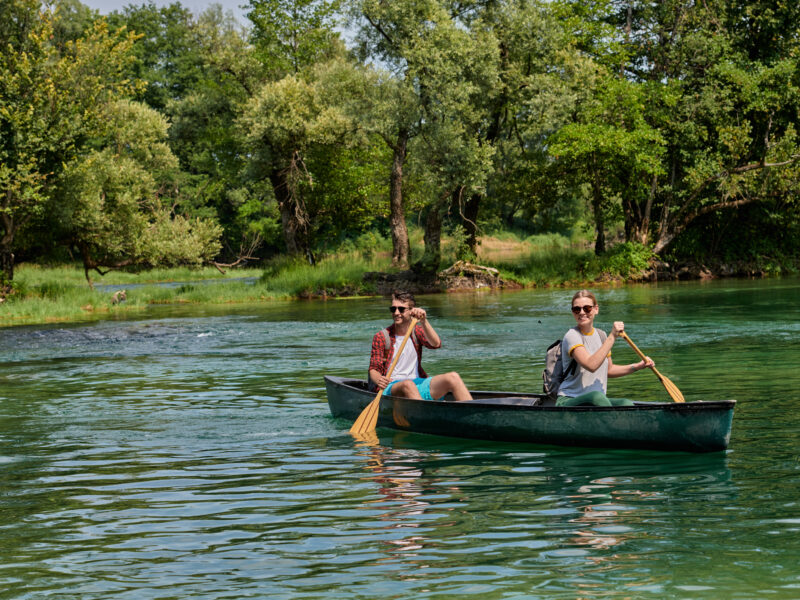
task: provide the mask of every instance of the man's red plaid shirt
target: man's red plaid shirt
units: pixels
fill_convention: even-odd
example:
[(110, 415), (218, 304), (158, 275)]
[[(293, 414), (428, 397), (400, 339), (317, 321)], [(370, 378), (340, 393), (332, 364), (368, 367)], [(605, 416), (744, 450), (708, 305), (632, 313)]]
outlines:
[[(392, 361), (396, 339), (395, 330), (395, 325), (393, 324), (386, 328), (390, 341), (387, 349), (383, 330), (377, 332), (373, 338), (369, 370), (375, 370), (385, 376)], [(414, 346), (417, 353), (419, 376), (426, 379), (427, 375), (421, 366), (422, 352), (422, 346), (433, 349), (438, 348), (430, 343), (425, 335), (423, 327), (418, 324), (415, 328), (414, 333), (410, 338)]]

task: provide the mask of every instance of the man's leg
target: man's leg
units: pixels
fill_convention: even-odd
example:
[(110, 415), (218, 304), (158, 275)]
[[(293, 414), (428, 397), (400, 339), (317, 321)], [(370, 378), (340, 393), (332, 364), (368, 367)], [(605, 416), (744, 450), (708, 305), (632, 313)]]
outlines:
[(457, 401), (472, 400), (472, 397), (466, 386), (457, 372), (448, 373), (434, 376), (431, 380), (430, 386), (431, 396), (435, 399), (441, 398), (448, 393), (452, 393), (455, 400)]
[(394, 383), (389, 393), (390, 395), (415, 399), (422, 399), (422, 398), (417, 387), (412, 380), (401, 380)]

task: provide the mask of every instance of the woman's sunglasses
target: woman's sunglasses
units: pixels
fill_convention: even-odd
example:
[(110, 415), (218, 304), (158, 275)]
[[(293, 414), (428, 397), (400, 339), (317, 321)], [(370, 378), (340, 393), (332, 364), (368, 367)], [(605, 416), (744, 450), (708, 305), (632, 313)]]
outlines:
[(585, 305), (583, 306), (572, 306), (571, 309), (573, 313), (577, 315), (578, 314), (583, 310), (585, 314), (589, 314), (593, 311), (594, 305)]
[(397, 311), (401, 314), (402, 314), (406, 311), (407, 307), (399, 306), (390, 306), (389, 309), (392, 314), (396, 311)]

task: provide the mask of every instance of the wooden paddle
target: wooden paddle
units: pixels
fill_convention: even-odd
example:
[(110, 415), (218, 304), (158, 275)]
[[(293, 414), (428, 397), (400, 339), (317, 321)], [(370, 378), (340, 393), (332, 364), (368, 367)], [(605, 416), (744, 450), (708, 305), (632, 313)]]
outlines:
[[(379, 410), (380, 400), (384, 390), (379, 390), (373, 401), (363, 410), (349, 431), (354, 435), (362, 435), (366, 432), (373, 431), (376, 427)], [(395, 355), (387, 372), (385, 377), (390, 378), (392, 373), (409, 337), (417, 324), (417, 318), (412, 318), (410, 325), (402, 341), (398, 351)]]
[[(650, 367), (656, 375), (674, 402), (679, 403), (684, 403), (685, 401), (683, 396), (679, 389), (666, 377), (661, 374), (655, 367)], [(643, 361), (647, 358), (628, 336), (624, 331), (621, 335), (639, 356)]]

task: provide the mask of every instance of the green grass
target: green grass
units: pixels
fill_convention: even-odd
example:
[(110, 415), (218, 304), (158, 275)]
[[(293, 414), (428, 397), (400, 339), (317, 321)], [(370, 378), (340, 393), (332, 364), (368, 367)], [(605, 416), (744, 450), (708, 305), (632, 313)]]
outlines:
[[(385, 240), (377, 236), (345, 247), (346, 251), (329, 255), (312, 266), (301, 260), (281, 257), (271, 261), (263, 268), (231, 269), (224, 275), (215, 269), (160, 269), (139, 273), (113, 272), (95, 281), (99, 288), (93, 290), (87, 285), (82, 268), (76, 265), (58, 266), (18, 265), (14, 282), (16, 292), (0, 305), (0, 326), (54, 322), (92, 320), (142, 311), (151, 305), (188, 303), (200, 305), (257, 303), (271, 300), (323, 296), (359, 296), (376, 294), (374, 284), (363, 282), (366, 271), (389, 271), (389, 257)], [(534, 236), (523, 239), (513, 234), (485, 239), (483, 247), (488, 250), (479, 263), (500, 269), (502, 279), (515, 281), (527, 287), (573, 285), (602, 281), (620, 282), (647, 267), (650, 254), (646, 248), (633, 244), (620, 244), (600, 258), (584, 245), (574, 245), (567, 238), (556, 235)], [(451, 239), (443, 241), (444, 269), (454, 260), (450, 250)], [(127, 300), (119, 304), (112, 304), (113, 291), (126, 289)], [(173, 286), (155, 285), (163, 282), (182, 282)], [(239, 278), (254, 278), (256, 283), (243, 282)], [(421, 240), (414, 243), (419, 251)], [(420, 232), (414, 227), (412, 237)]]
[[(610, 282), (622, 282), (646, 270), (653, 255), (649, 249), (639, 244), (629, 243), (617, 244), (602, 256), (596, 256), (593, 250), (582, 244), (578, 245), (572, 243), (565, 237), (553, 234), (538, 236), (532, 236), (519, 242), (523, 250), (512, 258), (501, 258), (484, 261), (488, 266), (494, 266), (500, 270), (501, 278), (514, 280), (525, 286), (561, 286), (594, 283), (601, 281)], [(504, 237), (502, 241), (509, 241), (508, 237)]]
[(373, 257), (365, 258), (361, 253), (353, 252), (327, 258), (312, 266), (306, 262), (287, 259), (275, 260), (268, 266), (259, 282), (270, 295), (286, 297), (306, 297), (323, 294), (330, 295), (342, 294), (347, 295), (362, 295), (375, 293), (374, 287), (363, 282), (363, 275), (369, 271), (380, 271), (386, 269), (385, 260)]
[[(113, 285), (138, 284), (183, 281), (194, 281), (216, 279), (220, 280), (245, 277), (259, 277), (263, 269), (251, 268), (228, 269), (224, 275), (214, 267), (207, 267), (196, 269), (185, 267), (176, 268), (154, 269), (138, 273), (121, 271), (112, 271), (102, 277), (95, 272), (89, 272), (93, 283), (100, 285)], [(83, 268), (77, 265), (64, 265), (46, 266), (24, 263), (15, 269), (15, 283), (32, 287), (55, 281), (62, 283), (88, 287)]]
[[(46, 267), (24, 264), (17, 267), (14, 283), (16, 292), (0, 305), (0, 326), (57, 322), (94, 320), (114, 315), (139, 312), (154, 304), (226, 304), (262, 302), (267, 300), (326, 295), (361, 295), (374, 293), (374, 289), (363, 282), (364, 272), (385, 269), (384, 259), (364, 258), (358, 251), (324, 258), (313, 267), (304, 262), (282, 258), (269, 263), (265, 269), (233, 269), (223, 275), (215, 269), (165, 269), (149, 271), (139, 275), (115, 272), (96, 282), (97, 287), (94, 291), (87, 285), (82, 268), (75, 266)], [(127, 297), (125, 302), (112, 304), (113, 291), (124, 289)], [(257, 278), (255, 284), (236, 280), (244, 277)], [(175, 286), (158, 286), (163, 282), (186, 282)], [(126, 288), (126, 284), (153, 284)]]

